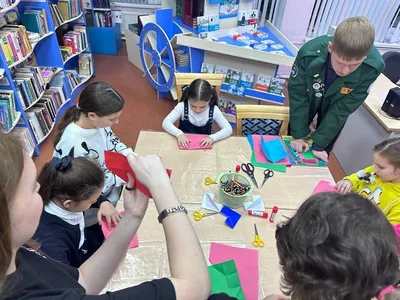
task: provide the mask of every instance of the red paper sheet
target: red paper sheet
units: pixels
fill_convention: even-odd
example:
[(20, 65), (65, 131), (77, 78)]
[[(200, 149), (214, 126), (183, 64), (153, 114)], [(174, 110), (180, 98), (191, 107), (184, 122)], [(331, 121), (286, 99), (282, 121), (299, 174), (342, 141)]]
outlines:
[[(266, 157), (263, 152), (261, 145), (261, 136), (259, 135), (252, 135), (253, 140), (253, 144), (256, 161), (260, 163), (273, 164)], [(265, 142), (270, 141), (275, 139), (279, 139), (286, 150), (285, 145), (281, 137), (279, 136), (263, 135), (263, 138)], [(290, 161), (288, 156), (287, 158), (283, 159), (281, 161), (274, 163), (277, 164), (291, 166), (291, 165)]]
[[(134, 172), (130, 167), (128, 162), (127, 157), (120, 153), (108, 151), (104, 151), (106, 167), (116, 175), (128, 183), (128, 178), (127, 174), (129, 173), (134, 178), (135, 182), (135, 187), (139, 190), (144, 194), (150, 198), (152, 198), (150, 191), (141, 183), (137, 180)], [(172, 172), (171, 170), (167, 169), (168, 176), (170, 177)]]
[(331, 185), (330, 182), (326, 181), (320, 181), (314, 190), (312, 194), (313, 195), (323, 192), (337, 192), (337, 191), (336, 187)]
[[(105, 239), (108, 239), (116, 227), (113, 224), (111, 230), (108, 229), (107, 223), (103, 218), (101, 225), (102, 229)], [(138, 247), (139, 243), (137, 233), (133, 238), (128, 247), (128, 249)], [(123, 215), (124, 211), (119, 214)]]
[(212, 145), (211, 145), (207, 147), (202, 147), (200, 144), (201, 140), (210, 136), (206, 135), (196, 134), (185, 134), (186, 138), (189, 140), (189, 144), (188, 148), (184, 148), (181, 146), (179, 146), (179, 149), (184, 150), (195, 150), (204, 149), (202, 150), (208, 149), (212, 149)]
[(245, 296), (247, 300), (258, 300), (258, 283), (259, 279), (258, 264), (258, 250), (245, 248), (240, 248), (217, 243), (212, 242), (211, 245), (209, 260), (212, 264), (216, 264), (230, 260), (234, 260)]

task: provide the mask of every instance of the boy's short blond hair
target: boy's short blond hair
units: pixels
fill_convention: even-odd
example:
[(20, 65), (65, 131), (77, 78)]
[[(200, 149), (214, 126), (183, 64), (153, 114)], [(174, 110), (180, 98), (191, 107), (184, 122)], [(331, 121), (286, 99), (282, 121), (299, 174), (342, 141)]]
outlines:
[(334, 34), (333, 41), (332, 40), (333, 51), (337, 53), (340, 56), (348, 60), (355, 59), (360, 59), (367, 55), (373, 45), (375, 38), (375, 30), (373, 24), (365, 17), (353, 17), (343, 20), (338, 26)]

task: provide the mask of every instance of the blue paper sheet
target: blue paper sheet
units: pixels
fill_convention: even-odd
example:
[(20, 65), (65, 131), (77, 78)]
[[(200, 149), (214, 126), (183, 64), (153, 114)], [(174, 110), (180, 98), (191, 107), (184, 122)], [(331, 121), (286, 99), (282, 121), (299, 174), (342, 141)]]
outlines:
[(220, 213), (228, 217), (227, 218), (224, 223), (228, 226), (233, 229), (236, 225), (241, 217), (241, 215), (235, 211), (230, 208), (226, 206), (225, 206), (221, 209)]

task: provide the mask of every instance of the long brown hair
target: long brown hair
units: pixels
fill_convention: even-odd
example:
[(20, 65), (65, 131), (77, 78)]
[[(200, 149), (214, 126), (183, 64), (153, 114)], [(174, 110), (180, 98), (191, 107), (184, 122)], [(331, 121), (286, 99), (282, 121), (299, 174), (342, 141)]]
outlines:
[(2, 286), (4, 282), (6, 274), (11, 262), (12, 255), (11, 228), (9, 211), (9, 207), (14, 196), (22, 174), (24, 166), (24, 154), (21, 145), (17, 139), (9, 134), (7, 134), (0, 132), (0, 200), (0, 282), (0, 286)]
[(86, 118), (90, 112), (94, 112), (97, 116), (102, 117), (121, 111), (123, 109), (125, 102), (121, 95), (110, 85), (108, 83), (100, 81), (101, 82), (95, 82), (90, 84), (85, 87), (80, 95), (77, 106), (73, 106), (68, 109), (63, 116), (58, 126), (58, 131), (53, 144), (55, 148), (60, 140), (66, 127), (71, 123), (78, 121), (82, 113)]
[(67, 200), (78, 201), (82, 201), (86, 200), (105, 184), (104, 172), (96, 162), (84, 157), (74, 158), (67, 157), (67, 162), (62, 168), (58, 167), (55, 161), (61, 159), (55, 158), (50, 162), (46, 163), (42, 169), (38, 177), (38, 181), (40, 185), (39, 194), (41, 195), (44, 205), (46, 205), (52, 200), (63, 201)]

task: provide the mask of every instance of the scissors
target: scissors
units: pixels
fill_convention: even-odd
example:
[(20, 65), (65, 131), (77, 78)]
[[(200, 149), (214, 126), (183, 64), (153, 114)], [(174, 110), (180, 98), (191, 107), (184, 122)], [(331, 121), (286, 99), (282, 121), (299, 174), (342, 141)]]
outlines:
[(263, 173), (264, 173), (264, 179), (262, 184), (261, 187), (262, 188), (266, 181), (270, 178), (274, 176), (274, 172), (273, 171), (269, 169), (265, 169)]
[(205, 179), (205, 184), (208, 185), (217, 184), (217, 182), (212, 179), (213, 178), (207, 177)]
[(196, 221), (200, 221), (202, 218), (213, 215), (218, 214), (218, 212), (212, 213), (201, 213), (197, 211), (196, 210), (193, 214), (195, 222)]
[(254, 224), (255, 236), (255, 240), (254, 238), (253, 245), (256, 247), (264, 247), (264, 243), (262, 239), (259, 237), (258, 230), (256, 224)]
[(243, 163), (241, 166), (241, 168), (250, 178), (253, 182), (257, 188), (257, 189), (259, 188), (256, 180), (254, 176), (254, 172), (255, 168), (254, 167), (251, 163), (246, 163), (248, 164)]

